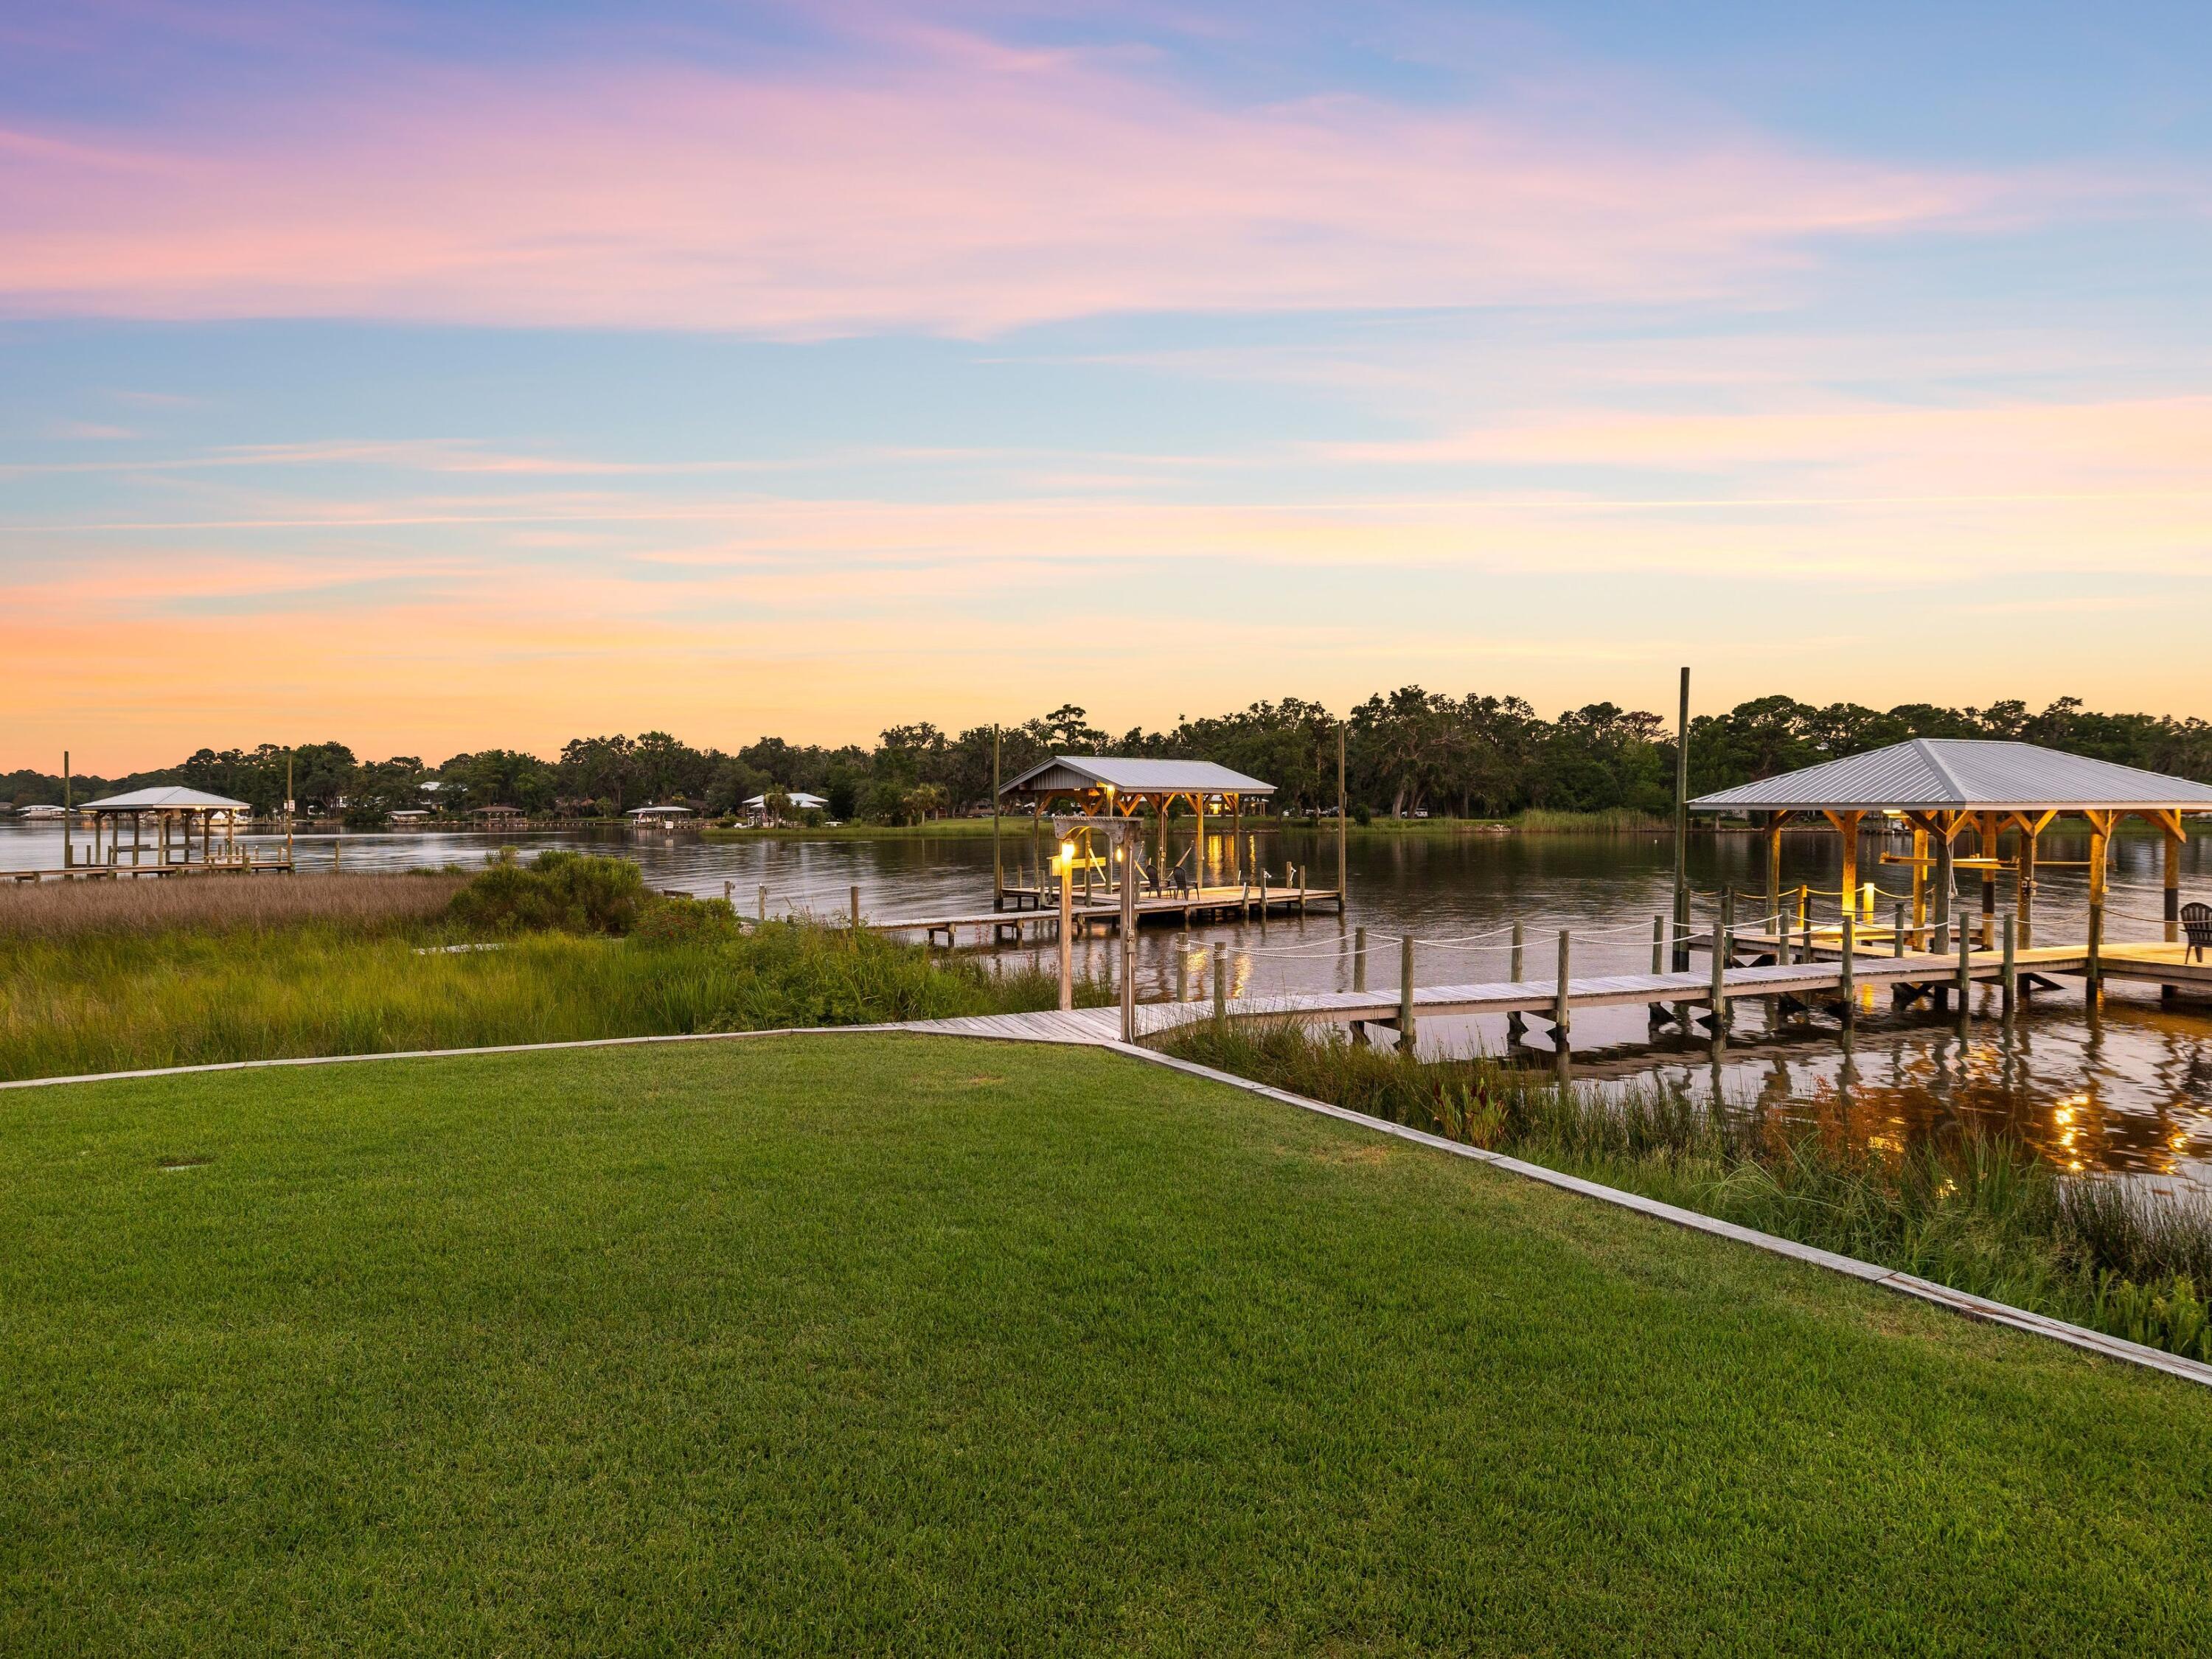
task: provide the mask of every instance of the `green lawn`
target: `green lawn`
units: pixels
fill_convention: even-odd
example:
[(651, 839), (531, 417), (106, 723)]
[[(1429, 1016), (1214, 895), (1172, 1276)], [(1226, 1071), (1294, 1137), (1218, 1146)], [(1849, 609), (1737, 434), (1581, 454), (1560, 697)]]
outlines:
[(0, 1094), (0, 1651), (624, 1652), (2173, 1652), (2212, 1647), (2212, 1401), (2204, 1394), (1251, 1097), (1104, 1054), (855, 1036), (284, 1070)]

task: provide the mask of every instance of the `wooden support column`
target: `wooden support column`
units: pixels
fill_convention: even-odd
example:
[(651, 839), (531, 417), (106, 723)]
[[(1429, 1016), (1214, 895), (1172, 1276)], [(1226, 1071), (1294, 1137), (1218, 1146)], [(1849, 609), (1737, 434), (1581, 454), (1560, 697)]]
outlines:
[(1839, 911), (1856, 917), (1860, 900), (1858, 873), (1859, 833), (1865, 813), (1860, 811), (1827, 811), (1826, 816), (1839, 832), (1842, 839), (1842, 872), (1840, 884)]
[(1790, 815), (1786, 811), (1769, 813), (1765, 834), (1766, 890), (1766, 907), (1771, 923), (1778, 937), (1786, 939), (1788, 929), (1785, 919), (1782, 915), (1781, 855), (1783, 828)]
[(64, 789), (64, 870), (72, 867), (74, 858), (72, 779), (70, 751), (64, 750), (63, 775)]
[(1243, 885), (1241, 807), (1241, 795), (1232, 793), (1228, 797), (1231, 821), (1231, 866), (1228, 874), (1231, 884)]
[(1686, 867), (1687, 805), (1689, 784), (1689, 746), (1690, 669), (1685, 665), (1680, 671), (1677, 739), (1676, 790), (1674, 829), (1673, 909), (1676, 939), (1672, 965), (1675, 972), (1686, 972), (1689, 967), (1690, 895)]
[[(1524, 968), (1525, 923), (1517, 917), (1511, 925), (1509, 980), (1516, 984), (1522, 982)], [(1508, 1014), (1507, 1019), (1509, 1042), (1518, 1044), (1525, 1036), (1526, 1027), (1525, 1016), (1517, 1011)]]
[(1003, 858), (1000, 837), (1000, 732), (995, 724), (993, 730), (992, 812), (994, 863), (994, 912), (1003, 909), (1005, 887)]
[(1998, 856), (2000, 826), (1997, 814), (1985, 811), (1979, 816), (1978, 841), (1980, 856), (1987, 861), (1981, 872), (1980, 900), (1982, 923), (1981, 945), (1987, 949), (1994, 941), (1996, 884), (1996, 861)]
[(2162, 878), (2163, 939), (2167, 944), (2179, 941), (2179, 895), (2180, 871), (2185, 836), (2179, 811), (2159, 813), (2155, 820), (2164, 833)]
[(2087, 984), (2093, 999), (2101, 994), (2101, 958), (2107, 886), (2110, 834), (2116, 814), (2092, 811), (2084, 814), (2091, 827), (2091, 843), (2089, 862), (2089, 906), (2087, 951)]
[(2021, 820), (2021, 839), (2016, 874), (2015, 909), (2018, 921), (2018, 939), (2022, 949), (2033, 945), (2033, 905), (2037, 878), (2037, 864), (2039, 834), (2055, 815), (2046, 812), (2039, 818)]
[(1133, 1045), (1137, 1038), (1134, 983), (1137, 947), (1138, 887), (1136, 857), (1139, 844), (1139, 826), (1133, 818), (1127, 822), (1121, 836), (1122, 857), (1119, 929), (1121, 1035), (1122, 1042)]
[[(1073, 867), (1069, 854), (1073, 849), (1073, 842), (1066, 843), (1067, 851), (1055, 855), (1052, 865), (1058, 873), (1058, 933), (1059, 1008), (1063, 1012), (1073, 1009)], [(1220, 979), (1220, 947), (1217, 945), (1217, 1010), (1218, 1013)]]
[(1842, 1001), (1841, 1016), (1843, 1023), (1848, 1029), (1855, 1024), (1857, 1001), (1855, 981), (1856, 921), (1848, 912), (1840, 921), (1838, 986)]
[(1916, 823), (1912, 837), (1911, 917), (1915, 934), (1914, 944), (1917, 948), (1920, 933), (1928, 923), (1928, 886), (1929, 836), (1926, 830)]
[(1194, 850), (1194, 890), (1200, 899), (1203, 900), (1206, 884), (1206, 797), (1201, 791), (1192, 796), (1195, 817)]
[(1558, 951), (1553, 1024), (1555, 1048), (1563, 1054), (1571, 1047), (1571, 933), (1563, 928), (1558, 934)]
[(1400, 1052), (1409, 1055), (1413, 1053), (1415, 1045), (1414, 986), (1415, 960), (1415, 940), (1410, 934), (1401, 937), (1400, 1004), (1397, 1046)]

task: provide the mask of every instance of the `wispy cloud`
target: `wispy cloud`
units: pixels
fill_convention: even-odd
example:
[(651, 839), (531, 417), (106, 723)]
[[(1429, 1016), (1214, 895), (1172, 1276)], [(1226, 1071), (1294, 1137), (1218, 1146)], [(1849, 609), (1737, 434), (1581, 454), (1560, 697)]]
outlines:
[(1066, 317), (1126, 311), (1453, 306), (1736, 293), (1802, 261), (1808, 241), (1968, 222), (2016, 205), (2017, 181), (1812, 155), (1732, 127), (1681, 131), (1662, 147), (1577, 129), (1537, 110), (1413, 107), (1350, 94), (1255, 106), (1210, 101), (1109, 55), (1007, 51), (939, 30), (896, 67), (768, 76), (637, 64), (483, 73), (416, 64), (397, 83), (323, 87), (293, 107), (258, 109), (249, 132), (198, 125), (150, 146), (87, 133), (14, 132), (0, 207), (11, 231), (0, 267), (0, 305), (17, 313), (188, 317), (344, 315), (491, 323), (711, 328), (803, 336), (905, 327), (976, 334)]

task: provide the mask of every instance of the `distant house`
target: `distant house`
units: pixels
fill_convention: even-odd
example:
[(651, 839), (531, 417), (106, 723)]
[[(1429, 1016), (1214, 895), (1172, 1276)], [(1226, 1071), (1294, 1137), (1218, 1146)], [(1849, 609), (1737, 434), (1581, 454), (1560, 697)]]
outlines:
[(19, 817), (27, 820), (54, 821), (65, 817), (65, 809), (58, 805), (40, 804), (26, 805), (20, 810)]
[[(830, 804), (826, 798), (803, 791), (787, 791), (789, 811), (795, 813), (812, 811), (827, 811)], [(742, 805), (744, 814), (757, 822), (766, 822), (769, 816), (767, 793), (750, 797)]]
[(505, 805), (495, 805), (475, 808), (471, 816), (483, 828), (520, 824), (526, 821), (526, 816), (520, 807)]

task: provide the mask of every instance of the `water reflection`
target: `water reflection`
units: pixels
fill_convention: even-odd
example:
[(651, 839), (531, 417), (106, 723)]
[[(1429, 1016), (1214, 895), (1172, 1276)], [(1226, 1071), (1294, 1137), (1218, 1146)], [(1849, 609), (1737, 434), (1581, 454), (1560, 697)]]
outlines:
[[(1790, 1120), (1832, 1121), (1878, 1145), (1901, 1145), (1959, 1123), (2011, 1133), (2061, 1167), (2130, 1170), (2154, 1181), (2212, 1184), (2212, 1005), (2160, 1005), (2155, 987), (2112, 983), (2099, 1012), (2072, 982), (2034, 996), (2007, 1023), (1994, 988), (1979, 988), (1965, 1011), (1893, 1010), (1887, 996), (1862, 987), (1848, 1048), (1834, 1012), (1741, 1003), (1726, 1045), (1653, 1031), (1642, 1006), (1577, 1010), (1571, 1056), (1557, 1056), (1536, 1021), (1523, 1051), (1530, 1063), (1606, 1084), (1653, 1079)], [(1652, 917), (1668, 908), (1671, 852), (1667, 836), (1419, 836), (1357, 838), (1349, 848), (1351, 909), (1196, 930), (1145, 929), (1137, 957), (1139, 996), (1210, 1000), (1214, 944), (1226, 944), (1231, 995), (1352, 987), (1357, 927), (1368, 930), (1367, 986), (1382, 991), (1398, 983), (1400, 935), (1426, 940), (1414, 969), (1422, 984), (1510, 978), (1512, 922), (1526, 927), (1525, 978), (1550, 979), (1558, 929), (1571, 929), (1576, 975), (1648, 969)], [(639, 859), (652, 884), (757, 903), (842, 916), (855, 885), (869, 915), (971, 914), (988, 908), (993, 856), (988, 837), (712, 842), (693, 836), (637, 839), (617, 830), (512, 836), (522, 846), (588, 845)], [(1304, 830), (1208, 838), (1209, 881), (1265, 869), (1274, 884), (1299, 866), (1334, 884), (1334, 838)], [(344, 867), (374, 870), (482, 861), (500, 837), (436, 833), (345, 837)], [(2158, 935), (2160, 842), (2122, 835), (2113, 844), (2114, 937)], [(1692, 883), (1764, 890), (1767, 880), (1755, 836), (1720, 836), (1692, 842)], [(2086, 909), (2081, 872), (2047, 869), (2034, 902), (2038, 936), (2049, 943), (2081, 936)], [(1508, 1024), (1501, 1018), (1422, 1022), (1421, 1047), (1429, 1053), (1508, 1052)], [(1788, 837), (1781, 881), (1833, 887), (1839, 871), (1833, 837)], [(0, 869), (58, 864), (58, 832), (0, 826)], [(1118, 951), (1104, 935), (1074, 940), (1077, 971), (1110, 977)], [(2212, 848), (2200, 836), (2184, 853), (2185, 897), (2212, 884)], [(1049, 849), (1017, 829), (1001, 848), (1010, 878)], [(992, 953), (1000, 964), (1054, 967), (1054, 946), (1042, 939)], [(337, 849), (329, 838), (299, 842), (301, 866), (328, 868)], [(2054, 836), (2044, 849), (2051, 860), (2086, 855)], [(1901, 888), (1903, 872), (1875, 866), (1881, 878)]]

